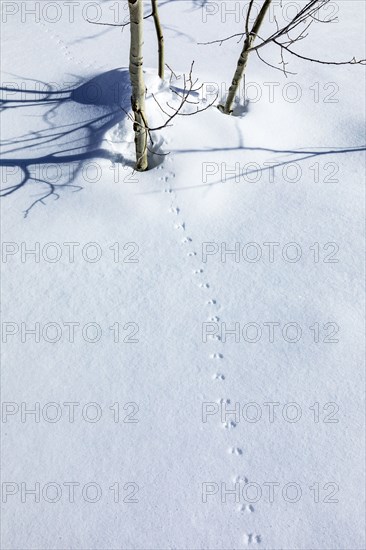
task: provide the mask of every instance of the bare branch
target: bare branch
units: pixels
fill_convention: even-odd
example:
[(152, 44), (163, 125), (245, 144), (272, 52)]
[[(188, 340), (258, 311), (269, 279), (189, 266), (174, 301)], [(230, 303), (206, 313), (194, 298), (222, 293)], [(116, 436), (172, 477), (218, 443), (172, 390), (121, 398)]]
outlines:
[[(250, 30), (250, 15), (253, 5), (252, 0), (250, 0), (245, 20), (245, 32), (236, 33), (224, 38), (218, 39), (208, 42), (199, 42), (200, 45), (217, 44), (221, 45), (225, 42), (235, 38), (239, 41), (245, 39), (227, 97), (224, 105), (220, 105), (219, 109), (226, 114), (231, 114), (234, 101), (238, 88), (246, 69), (250, 53), (255, 51), (258, 57), (269, 67), (282, 71), (286, 77), (290, 74), (296, 74), (287, 70), (288, 63), (285, 59), (284, 53), (288, 53), (300, 59), (320, 64), (337, 66), (348, 65), (366, 65), (366, 60), (353, 58), (349, 61), (324, 61), (317, 58), (299, 54), (292, 48), (296, 43), (302, 41), (308, 37), (310, 28), (315, 21), (327, 23), (333, 21), (323, 19), (319, 16), (320, 10), (329, 4), (330, 0), (307, 0), (303, 6), (290, 21), (280, 26), (276, 16), (274, 18), (276, 29), (268, 37), (260, 36), (259, 32), (272, 0), (262, 0), (261, 9)], [(280, 68), (265, 60), (258, 51), (272, 43), (280, 48)], [(259, 42), (254, 45), (255, 40)]]
[(295, 75), (298, 73), (291, 72), (287, 70), (286, 69), (287, 62), (285, 62), (281, 50), (281, 59), (282, 69), (281, 67), (277, 67), (274, 65), (268, 62), (260, 55), (258, 51), (256, 51), (256, 53), (259, 58), (263, 63), (272, 68), (279, 71), (283, 72), (287, 79), (288, 74), (289, 75)]
[[(129, 25), (130, 25), (130, 21), (129, 21), (125, 23), (115, 23), (99, 22), (87, 20), (87, 22), (91, 24), (104, 26), (117, 27), (123, 28)], [(144, 20), (149, 18), (153, 16), (153, 13), (143, 17)]]
[(320, 60), (315, 58), (311, 58), (300, 54), (292, 50), (287, 46), (275, 40), (273, 40), (274, 43), (292, 55), (306, 61), (327, 65), (333, 65), (337, 66), (346, 65), (366, 65), (366, 59), (358, 60), (354, 57), (351, 60), (342, 62), (336, 62)]
[[(214, 105), (218, 97), (218, 93), (215, 97), (209, 104), (199, 108), (199, 101), (194, 101), (190, 100), (191, 93), (197, 93), (204, 85), (197, 86), (198, 79), (193, 80), (192, 74), (193, 72), (194, 61), (193, 60), (188, 75), (183, 75), (183, 88), (181, 92), (170, 88), (171, 92), (175, 94), (180, 100), (179, 104), (175, 107), (166, 102), (166, 107), (163, 107), (153, 92), (151, 95), (163, 114), (167, 117), (164, 123), (156, 127), (148, 127), (145, 120), (145, 124), (137, 123), (132, 117), (132, 116), (123, 109), (127, 116), (144, 131), (149, 135), (150, 140), (153, 146), (152, 132), (158, 131), (171, 126), (171, 122), (178, 116), (192, 116), (205, 111)], [(188, 104), (197, 106), (195, 110), (187, 113), (183, 111), (184, 106)], [(170, 114), (166, 109), (167, 106), (172, 112)], [(148, 148), (146, 149), (155, 154), (152, 150)]]

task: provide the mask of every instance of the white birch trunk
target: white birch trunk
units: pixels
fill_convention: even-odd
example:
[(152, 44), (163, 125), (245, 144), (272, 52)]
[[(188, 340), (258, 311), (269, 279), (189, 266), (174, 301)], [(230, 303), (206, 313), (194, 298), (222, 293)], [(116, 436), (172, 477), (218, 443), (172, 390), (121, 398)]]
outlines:
[(250, 52), (249, 51), (253, 44), (272, 0), (265, 0), (251, 31), (245, 40), (243, 48), (240, 56), (237, 65), (231, 85), (229, 89), (228, 96), (224, 106), (219, 105), (219, 109), (226, 114), (231, 114), (233, 109), (233, 105), (239, 86), (244, 74), (247, 65)]
[(165, 47), (164, 46), (164, 37), (159, 15), (158, 6), (158, 0), (152, 0), (152, 11), (158, 43), (158, 60), (159, 66), (158, 71), (160, 79), (164, 79), (164, 70), (165, 66), (164, 55), (165, 57), (164, 51)]
[(143, 0), (128, 0), (130, 16), (130, 30), (131, 34), (129, 71), (132, 89), (131, 103), (134, 114), (135, 147), (136, 153), (136, 171), (144, 171), (148, 169), (147, 148), (147, 140), (148, 136), (147, 127), (147, 120), (145, 110), (145, 87), (143, 71)]
[(239, 86), (244, 74), (247, 64), (249, 56), (249, 52), (248, 51), (254, 41), (250, 38), (245, 40), (244, 46), (238, 61), (237, 65), (231, 85), (229, 89), (228, 96), (224, 106), (219, 105), (219, 109), (226, 114), (231, 114), (233, 109), (233, 105)]

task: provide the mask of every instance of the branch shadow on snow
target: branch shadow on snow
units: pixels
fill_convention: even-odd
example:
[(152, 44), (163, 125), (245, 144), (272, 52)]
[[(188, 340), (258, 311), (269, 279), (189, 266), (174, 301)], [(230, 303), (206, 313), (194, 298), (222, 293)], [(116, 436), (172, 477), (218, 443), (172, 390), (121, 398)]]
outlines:
[[(46, 199), (53, 197), (58, 200), (60, 190), (68, 188), (75, 192), (83, 188), (74, 181), (85, 168), (86, 161), (106, 160), (133, 168), (132, 161), (125, 159), (121, 154), (104, 147), (107, 132), (125, 119), (130, 108), (130, 81), (127, 69), (115, 69), (98, 75), (74, 88), (55, 91), (48, 85), (39, 81), (37, 87), (18, 90), (12, 88), (0, 87), (0, 92), (9, 97), (0, 100), (0, 112), (17, 120), (16, 114), (23, 115), (22, 122), (36, 121), (37, 129), (32, 128), (22, 135), (9, 138), (1, 143), (3, 150), (0, 162), (4, 187), (0, 191), (0, 196), (6, 197), (24, 189), (32, 183), (42, 188), (42, 192), (31, 203), (25, 211), (26, 217), (36, 204), (45, 204)], [(277, 159), (268, 166), (252, 169), (246, 172), (246, 177), (283, 167), (294, 162), (300, 163), (313, 158), (329, 155), (340, 155), (366, 151), (366, 145), (346, 148), (320, 148), (280, 149), (261, 147), (246, 147), (239, 134), (237, 147), (197, 148), (169, 151), (176, 155), (187, 154), (236, 152), (241, 155), (247, 152), (262, 152), (276, 155)], [(203, 187), (209, 187), (222, 183), (221, 178), (216, 181), (178, 188), (174, 191), (181, 191)], [(226, 178), (225, 182), (236, 179), (236, 175)], [(154, 149), (159, 152), (162, 143), (158, 143)], [(154, 166), (160, 161), (154, 160)], [(155, 190), (150, 193), (161, 192)]]
[[(219, 153), (232, 152), (236, 151), (242, 154), (246, 152), (261, 152), (279, 155), (281, 160), (271, 162), (267, 159), (265, 166), (245, 171), (245, 177), (254, 176), (281, 168), (296, 163), (300, 163), (310, 159), (332, 155), (341, 155), (362, 152), (366, 152), (366, 144), (352, 147), (316, 148), (280, 149), (261, 147), (248, 147), (240, 143), (237, 147), (220, 147), (218, 148), (210, 147), (199, 149), (172, 150), (171, 153), (175, 155), (185, 154), (206, 153)], [(235, 180), (241, 175), (239, 173), (229, 177), (226, 177), (224, 181), (220, 178), (215, 181), (190, 186), (178, 187), (174, 187), (175, 192), (209, 187)], [(150, 193), (155, 193), (159, 191), (153, 191)]]
[(5, 187), (1, 189), (0, 196), (5, 197), (23, 189), (32, 182), (44, 187), (41, 194), (30, 205), (25, 212), (25, 218), (36, 204), (45, 204), (46, 199), (52, 196), (58, 200), (60, 190), (66, 187), (78, 192), (83, 187), (74, 183), (86, 160), (106, 159), (112, 162), (122, 162), (127, 166), (132, 166), (131, 162), (103, 146), (107, 132), (125, 118), (130, 106), (130, 83), (128, 69), (115, 69), (99, 75), (71, 89), (53, 90), (47, 84), (37, 81), (37, 87), (18, 90), (12, 88), (0, 87), (0, 92), (6, 97), (0, 101), (0, 110), (3, 116), (9, 116), (16, 120), (20, 114), (22, 125), (34, 120), (37, 128), (33, 128), (24, 134), (2, 141), (1, 145), (3, 150), (0, 162)]

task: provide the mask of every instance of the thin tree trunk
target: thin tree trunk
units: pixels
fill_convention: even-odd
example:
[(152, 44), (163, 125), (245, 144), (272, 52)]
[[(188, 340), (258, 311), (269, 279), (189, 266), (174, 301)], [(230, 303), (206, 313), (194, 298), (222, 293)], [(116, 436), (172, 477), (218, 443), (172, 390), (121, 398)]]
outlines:
[(164, 37), (159, 15), (158, 8), (158, 0), (152, 0), (152, 14), (154, 21), (158, 42), (158, 57), (159, 67), (158, 71), (160, 79), (164, 79), (164, 70), (165, 66), (164, 55)]
[(238, 61), (237, 65), (228, 94), (226, 102), (224, 106), (219, 106), (220, 110), (226, 114), (231, 114), (233, 109), (233, 105), (238, 89), (246, 68), (251, 48), (254, 42), (272, 0), (265, 0), (249, 35), (246, 37), (242, 51)]
[(147, 120), (145, 112), (145, 87), (143, 71), (143, 56), (142, 52), (143, 46), (143, 0), (128, 0), (130, 16), (130, 31), (131, 35), (130, 52), (130, 61), (129, 70), (132, 89), (131, 103), (134, 114), (135, 147), (136, 151), (136, 171), (144, 171), (148, 168), (147, 151), (147, 143), (148, 131)]
[(241, 81), (246, 68), (249, 56), (249, 50), (251, 46), (253, 41), (251, 38), (247, 38), (244, 43), (243, 49), (239, 58), (234, 76), (231, 85), (229, 89), (228, 95), (224, 106), (221, 105), (219, 106), (220, 110), (226, 114), (231, 114), (233, 109), (233, 104)]

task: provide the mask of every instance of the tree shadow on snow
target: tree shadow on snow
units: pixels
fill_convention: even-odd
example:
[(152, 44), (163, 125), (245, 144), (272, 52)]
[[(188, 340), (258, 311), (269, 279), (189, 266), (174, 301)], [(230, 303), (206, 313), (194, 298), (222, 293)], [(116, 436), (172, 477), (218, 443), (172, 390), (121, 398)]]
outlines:
[[(268, 159), (262, 166), (255, 162), (248, 161), (248, 156), (240, 165), (240, 156), (236, 159), (243, 172), (235, 171), (234, 175), (225, 178), (224, 180), (220, 177), (213, 181), (190, 186), (175, 187), (173, 191), (181, 191), (209, 187), (231, 181), (237, 182), (246, 178), (248, 183), (255, 181), (254, 177), (267, 172), (272, 172), (272, 177), (276, 169), (296, 164), (298, 165), (307, 160), (332, 155), (341, 155), (362, 152), (366, 152), (366, 145), (350, 147), (338, 147), (330, 148), (322, 147), (290, 149), (278, 149), (262, 147), (249, 147), (241, 144), (236, 147), (227, 147), (194, 149), (172, 150), (171, 153), (175, 155), (183, 154), (204, 153), (219, 153), (232, 152), (236, 151), (242, 155), (246, 152), (265, 153), (269, 153), (278, 155), (278, 161), (272, 161)], [(251, 168), (244, 171), (246, 165), (251, 166)], [(221, 173), (217, 162), (217, 173)], [(227, 171), (229, 174), (229, 166)], [(253, 179), (249, 178), (253, 175)]]
[[(113, 127), (125, 120), (130, 106), (130, 81), (127, 69), (115, 69), (99, 75), (71, 89), (58, 91), (50, 90), (50, 85), (37, 81), (38, 87), (18, 90), (12, 88), (0, 87), (0, 91), (7, 96), (0, 101), (0, 111), (5, 115), (16, 119), (16, 115), (26, 115), (20, 119), (24, 124), (35, 121), (32, 129), (20, 136), (12, 137), (2, 142), (3, 151), (0, 162), (3, 186), (0, 192), (0, 196), (5, 197), (22, 190), (31, 183), (38, 186), (41, 192), (24, 212), (26, 217), (36, 204), (45, 204), (46, 199), (50, 197), (59, 198), (59, 192), (65, 187), (77, 192), (83, 188), (74, 181), (81, 172), (85, 175), (86, 161), (106, 160), (133, 168), (133, 162), (123, 157), (121, 153), (113, 152), (102, 144), (106, 142), (106, 133)], [(340, 155), (366, 151), (366, 146), (343, 148), (325, 148), (279, 149), (260, 147), (246, 147), (239, 133), (237, 146), (214, 148), (210, 147), (179, 150), (171, 150), (172, 154), (222, 153), (235, 151), (241, 156), (248, 152), (262, 152), (276, 155), (277, 160), (265, 166), (255, 166), (244, 173), (248, 177), (313, 158), (329, 155)], [(177, 191), (206, 187), (222, 183), (222, 179), (218, 178), (214, 181), (174, 189)], [(98, 162), (89, 162), (92, 168), (99, 167)], [(237, 174), (225, 179), (225, 181), (236, 180)], [(244, 105), (243, 115), (249, 106)], [(38, 125), (39, 129), (34, 129), (34, 125)], [(158, 143), (156, 151), (161, 147)], [(150, 193), (161, 192), (155, 190)], [(157, 163), (155, 158), (153, 165)]]
[[(4, 99), (0, 100), (0, 110), (3, 116), (10, 116), (12, 121), (22, 114), (22, 125), (32, 121), (33, 127), (27, 133), (2, 141), (1, 145), (3, 150), (0, 162), (3, 186), (0, 196), (5, 197), (19, 191), (32, 182), (42, 186), (42, 192), (25, 211), (25, 217), (35, 205), (40, 203), (44, 204), (46, 199), (52, 196), (57, 199), (62, 188), (70, 188), (74, 191), (79, 191), (83, 187), (74, 184), (77, 175), (84, 169), (85, 161), (96, 159), (106, 159), (112, 162), (122, 162), (126, 166), (132, 166), (132, 162), (104, 147), (106, 132), (126, 118), (125, 111), (130, 110), (130, 84), (128, 69), (115, 69), (99, 75), (74, 88), (59, 91), (51, 90), (49, 85), (39, 81), (32, 88), (17, 90), (13, 88), (0, 87)], [(7, 123), (10, 130), (12, 124)]]

